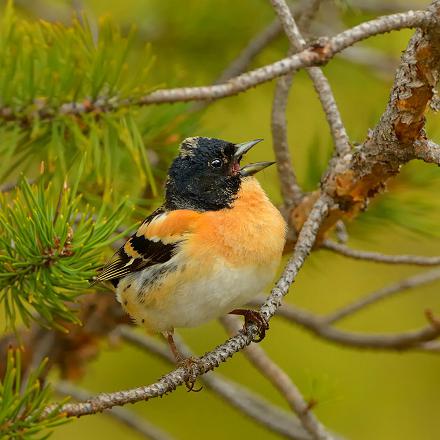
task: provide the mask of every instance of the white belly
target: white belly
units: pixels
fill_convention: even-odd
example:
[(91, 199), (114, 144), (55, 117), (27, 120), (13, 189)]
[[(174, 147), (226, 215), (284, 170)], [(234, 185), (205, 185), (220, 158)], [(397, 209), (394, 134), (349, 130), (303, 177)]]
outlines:
[(174, 306), (169, 309), (168, 317), (175, 327), (193, 327), (226, 314), (234, 309), (245, 305), (255, 296), (262, 293), (264, 289), (273, 278), (277, 266), (263, 268), (250, 267), (233, 269), (220, 265), (207, 277), (183, 286), (175, 293)]
[[(175, 291), (158, 301), (149, 302), (147, 297), (145, 303), (140, 303), (136, 300), (137, 280), (130, 279), (132, 287), (123, 293), (117, 292), (121, 302), (128, 301), (127, 309), (138, 324), (143, 325), (152, 331), (161, 332), (176, 328), (197, 326), (226, 314), (235, 308), (241, 307), (248, 303), (254, 296), (261, 294), (273, 279), (279, 261), (274, 261), (272, 265), (232, 268), (220, 261), (203, 277), (197, 277), (189, 282), (179, 283)], [(118, 291), (123, 290), (125, 282), (118, 285)]]

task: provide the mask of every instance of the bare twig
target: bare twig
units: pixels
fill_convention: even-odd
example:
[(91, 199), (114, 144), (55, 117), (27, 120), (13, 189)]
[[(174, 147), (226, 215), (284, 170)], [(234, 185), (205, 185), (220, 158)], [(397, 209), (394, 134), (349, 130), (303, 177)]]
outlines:
[[(299, 390), (286, 373), (273, 361), (269, 357), (261, 347), (256, 345), (250, 345), (243, 350), (244, 354), (248, 359), (257, 369), (280, 393), (285, 398), (289, 405), (299, 418), (304, 428), (311, 436), (314, 440), (331, 440), (333, 438), (316, 418), (311, 410), (312, 402), (306, 402)], [(241, 326), (235, 318), (230, 316), (221, 319), (222, 323), (230, 334), (236, 333)]]
[[(310, 435), (303, 429), (297, 419), (287, 412), (273, 405), (235, 382), (229, 380), (216, 373), (211, 373), (203, 376), (200, 379), (203, 385), (218, 395), (228, 404), (232, 406), (270, 430), (279, 434), (287, 438), (298, 439), (311, 439)], [(165, 345), (158, 342), (151, 338), (133, 331), (127, 327), (121, 327), (116, 331), (124, 340), (142, 350), (155, 355), (173, 365), (175, 361), (172, 355)], [(192, 356), (189, 350), (180, 339), (176, 337), (176, 342), (181, 353), (183, 353), (187, 356)]]
[[(323, 195), (315, 204), (299, 235), (293, 254), (276, 285), (272, 290), (270, 295), (260, 309), (260, 313), (268, 320), (274, 315), (281, 304), (282, 299), (288, 292), (290, 287), (310, 252), (313, 246), (321, 224), (327, 214), (330, 200), (327, 196)], [(188, 370), (181, 367), (167, 374), (153, 384), (129, 390), (100, 394), (85, 402), (63, 405), (61, 411), (70, 417), (94, 414), (109, 408), (165, 395), (173, 391), (179, 386), (187, 382), (190, 378)], [(214, 369), (227, 359), (247, 346), (257, 337), (259, 330), (257, 325), (248, 325), (247, 332), (241, 332), (210, 352), (202, 356), (191, 372), (191, 379)], [(42, 417), (51, 412), (55, 407), (50, 406), (43, 412)]]
[(293, 80), (293, 74), (289, 74), (278, 79), (276, 85), (272, 107), (271, 124), (273, 147), (276, 159), (276, 163), (281, 192), (285, 207), (288, 209), (298, 204), (302, 197), (302, 191), (299, 186), (293, 168), (287, 136), (287, 122), (286, 113), (289, 93)]
[[(134, 413), (124, 408), (116, 407), (105, 413), (104, 414), (117, 420), (147, 438), (153, 440), (170, 440), (173, 438), (169, 434), (164, 432), (144, 419), (141, 418)], [(54, 384), (54, 388), (57, 393), (63, 396), (70, 396), (77, 400), (87, 400), (92, 396), (91, 393), (81, 388), (76, 386), (72, 383), (67, 381), (59, 381)]]
[[(330, 85), (320, 68), (316, 67), (310, 67), (305, 69), (313, 82), (316, 91), (318, 95), (327, 118), (335, 145), (337, 155), (343, 155), (349, 152), (351, 148), (350, 143), (332, 92)], [(298, 28), (289, 8), (284, 0), (270, 0), (283, 26), (285, 32), (293, 48), (299, 51), (303, 50), (307, 44), (305, 40), (302, 36)], [(319, 2), (312, 2), (313, 7), (319, 6)]]
[[(299, 203), (303, 196), (302, 191), (298, 184), (292, 163), (288, 141), (287, 122), (287, 109), (289, 93), (293, 80), (294, 72), (277, 79), (272, 107), (271, 122), (271, 128), (274, 152), (275, 154), (280, 187), (284, 203), (284, 207), (288, 210)], [(313, 16), (316, 12), (320, 4), (320, 0), (314, 0), (305, 4), (301, 11), (301, 21), (304, 27), (308, 28)], [(295, 46), (291, 44), (288, 55), (292, 55), (297, 51)]]
[(332, 324), (345, 318), (360, 310), (361, 310), (381, 300), (403, 291), (421, 286), (425, 284), (431, 283), (440, 279), (440, 270), (436, 269), (413, 276), (399, 281), (386, 287), (376, 291), (346, 306), (339, 309), (332, 313), (327, 315), (323, 320), (328, 324)]
[(400, 264), (422, 266), (433, 266), (440, 265), (440, 257), (436, 256), (399, 255), (388, 255), (376, 252), (353, 249), (343, 244), (327, 239), (322, 244), (323, 248), (353, 259), (369, 261), (380, 263), (393, 264)]

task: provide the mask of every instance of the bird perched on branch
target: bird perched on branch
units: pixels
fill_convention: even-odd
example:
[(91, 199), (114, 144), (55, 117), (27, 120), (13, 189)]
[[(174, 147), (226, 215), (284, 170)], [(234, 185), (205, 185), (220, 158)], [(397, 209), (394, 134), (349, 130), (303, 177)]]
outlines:
[(267, 321), (256, 311), (239, 308), (264, 289), (273, 278), (280, 261), (285, 241), (286, 225), (278, 210), (272, 204), (253, 175), (274, 163), (262, 162), (240, 166), (241, 157), (262, 139), (237, 144), (213, 138), (194, 137), (183, 140), (179, 153), (169, 169), (164, 204), (147, 218), (97, 277), (97, 281), (111, 281), (116, 288), (117, 297), (124, 308), (138, 324), (153, 332), (161, 332), (166, 338), (177, 361), (182, 362), (184, 358), (178, 351), (173, 339), (173, 328), (196, 326), (228, 313), (244, 315), (246, 326), (250, 321), (258, 325), (261, 341), (267, 328)]

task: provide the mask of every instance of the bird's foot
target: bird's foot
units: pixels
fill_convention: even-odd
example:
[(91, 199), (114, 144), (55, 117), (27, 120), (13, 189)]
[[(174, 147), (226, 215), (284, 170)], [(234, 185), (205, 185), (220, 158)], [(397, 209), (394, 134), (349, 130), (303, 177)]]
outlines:
[(201, 370), (203, 371), (204, 367), (203, 363), (199, 357), (191, 356), (186, 358), (182, 358), (177, 361), (177, 366), (180, 368), (184, 368), (187, 374), (187, 379), (185, 380), (185, 384), (188, 392), (200, 392), (204, 386), (200, 386), (199, 388), (194, 388), (198, 375), (197, 373)]
[(258, 311), (254, 310), (242, 309), (236, 309), (232, 311), (231, 310), (230, 314), (240, 315), (244, 316), (245, 323), (244, 321), (243, 331), (248, 333), (249, 325), (256, 325), (258, 329), (257, 336), (253, 337), (253, 342), (257, 343), (262, 341), (264, 339), (266, 332), (269, 328), (269, 324), (267, 320), (263, 314)]

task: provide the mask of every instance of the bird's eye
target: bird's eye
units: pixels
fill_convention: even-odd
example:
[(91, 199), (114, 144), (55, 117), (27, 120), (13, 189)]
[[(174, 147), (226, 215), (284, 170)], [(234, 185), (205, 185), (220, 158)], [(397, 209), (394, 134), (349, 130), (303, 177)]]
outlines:
[(219, 159), (215, 159), (211, 161), (210, 164), (213, 168), (221, 168), (222, 166), (222, 161)]

